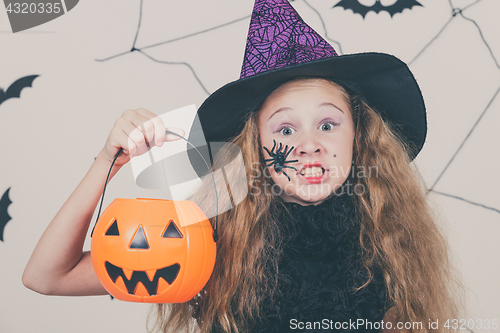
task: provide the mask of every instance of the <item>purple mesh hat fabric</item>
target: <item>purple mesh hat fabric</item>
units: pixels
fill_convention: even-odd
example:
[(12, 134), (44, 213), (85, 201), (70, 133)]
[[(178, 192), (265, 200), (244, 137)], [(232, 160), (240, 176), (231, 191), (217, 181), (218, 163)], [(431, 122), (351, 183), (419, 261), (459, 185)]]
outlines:
[(245, 78), (260, 73), (293, 65), (336, 56), (336, 51), (322, 37), (306, 24), (287, 0), (256, 0), (250, 23), (245, 52), (240, 78)]

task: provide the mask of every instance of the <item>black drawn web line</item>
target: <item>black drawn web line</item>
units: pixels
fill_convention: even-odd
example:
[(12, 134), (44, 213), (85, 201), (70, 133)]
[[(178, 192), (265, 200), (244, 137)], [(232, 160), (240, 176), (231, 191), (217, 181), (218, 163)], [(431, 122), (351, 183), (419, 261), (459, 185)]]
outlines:
[[(479, 2), (483, 0), (476, 0), (476, 1), (470, 4), (463, 8), (462, 7), (462, 11), (464, 11), (470, 7), (473, 6)], [(451, 2), (449, 0), (450, 5), (453, 7)]]
[(434, 183), (429, 190), (429, 191), (433, 191), (436, 185), (453, 161), (457, 155), (471, 135), (486, 112), (494, 101), (498, 95), (500, 91), (500, 87), (499, 87), (490, 101), (487, 105), (466, 136), (445, 167)]
[[(482, 40), (489, 52), (497, 68), (500, 69), (500, 66), (489, 44), (484, 37), (482, 31), (477, 22), (463, 14), (464, 11), (482, 1), (483, 0), (477, 0), (463, 8), (454, 7), (452, 0), (448, 0), (449, 3), (452, 10), (450, 18), (439, 31), (408, 64), (409, 66), (422, 55), (433, 42), (439, 38), (442, 33), (453, 19), (459, 15), (464, 19), (474, 24), (477, 29)], [(499, 87), (484, 110), (480, 115), (460, 145), (432, 185), (428, 190), (428, 193), (433, 192), (442, 195), (450, 197), (500, 213), (500, 210), (495, 208), (471, 201), (467, 199), (434, 190), (436, 185), (442, 177), (473, 132), (486, 112), (497, 97), (500, 91), (500, 87)], [(415, 163), (414, 164), (416, 169), (424, 184), (425, 182)]]
[(440, 30), (424, 47), (407, 65), (411, 65), (416, 59), (420, 57), (423, 52), (436, 40), (451, 22), (458, 15), (467, 20), (472, 22), (476, 26), (483, 41), (490, 52), (490, 54), (495, 62), (498, 68), (500, 69), (500, 67), (489, 45), (486, 41), (478, 24), (473, 20), (464, 16), (463, 12), (482, 1), (483, 0), (477, 0), (463, 8), (454, 7), (451, 1), (452, 0), (448, 0), (452, 10), (451, 15), (449, 19), (443, 26)]
[(143, 0), (140, 1), (139, 15), (139, 19), (138, 26), (137, 28), (135, 37), (133, 42), (132, 49), (133, 51), (135, 48), (135, 47), (139, 33), (141, 25), (142, 19), (142, 18)]
[(481, 29), (475, 21), (463, 15), (463, 10), (458, 13), (464, 18), (464, 19), (473, 23), (476, 27), (477, 28), (481, 38), (488, 49), (490, 54), (494, 61), (497, 68), (500, 69), (500, 66), (491, 48), (485, 39)]
[(188, 67), (189, 68), (200, 85), (207, 94), (210, 95), (210, 94), (205, 87), (199, 78), (195, 71), (189, 63), (183, 62), (171, 62), (159, 60), (154, 58), (150, 55), (140, 49), (137, 49), (138, 53), (139, 52), (151, 60), (155, 62), (170, 65), (184, 65)]
[(242, 17), (226, 23), (197, 32), (176, 38), (162, 42), (142, 47), (142, 50), (162, 45), (173, 42), (191, 37), (208, 32), (214, 30), (245, 20), (249, 19), (252, 15), (249, 15)]
[(176, 62), (162, 61), (154, 58), (148, 54), (142, 51), (143, 50), (185, 39), (208, 32), (245, 20), (251, 17), (251, 15), (248, 15), (207, 29), (165, 41), (153, 44), (138, 48), (137, 49), (136, 44), (140, 29), (142, 20), (143, 0), (141, 0), (140, 3), (139, 21), (132, 47), (129, 51), (122, 52), (106, 58), (100, 59), (95, 59), (95, 61), (104, 62), (136, 51), (142, 54), (151, 60), (160, 63), (168, 65), (183, 65), (188, 67), (199, 84), (206, 94), (210, 96), (210, 93), (202, 82), (199, 78), (194, 69), (189, 63), (185, 62)]
[(495, 208), (491, 207), (478, 203), (453, 195), (437, 191), (433, 190), (432, 192), (438, 194), (456, 199), (466, 202), (470, 204), (478, 206), (486, 209), (496, 211), (494, 212), (500, 213), (500, 210)]
[(451, 22), (455, 17), (456, 16), (451, 16), (449, 19), (436, 35), (436, 36), (433, 37), (424, 47), (408, 64), (408, 66), (409, 66), (426, 51), (426, 50), (441, 34)]

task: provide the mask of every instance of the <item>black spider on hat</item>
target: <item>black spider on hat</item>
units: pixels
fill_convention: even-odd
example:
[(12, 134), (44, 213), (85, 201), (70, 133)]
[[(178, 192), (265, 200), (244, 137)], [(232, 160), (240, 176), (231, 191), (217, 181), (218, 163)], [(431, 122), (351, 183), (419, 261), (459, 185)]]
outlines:
[(282, 152), (283, 146), (281, 142), (276, 152), (273, 151), (276, 147), (276, 142), (277, 141), (273, 140), (273, 147), (270, 152), (267, 147), (263, 147), (271, 158), (265, 160), (266, 163), (269, 162), (264, 169), (265, 171), (269, 167), (274, 165), (274, 170), (278, 173), (282, 172), (288, 179), (290, 182), (290, 178), (283, 169), (286, 168), (297, 170), (295, 167), (285, 165), (285, 163), (289, 163), (298, 162), (298, 160), (291, 160), (287, 161), (286, 159), (291, 152), (294, 148), (293, 145), (289, 150), (287, 144)]

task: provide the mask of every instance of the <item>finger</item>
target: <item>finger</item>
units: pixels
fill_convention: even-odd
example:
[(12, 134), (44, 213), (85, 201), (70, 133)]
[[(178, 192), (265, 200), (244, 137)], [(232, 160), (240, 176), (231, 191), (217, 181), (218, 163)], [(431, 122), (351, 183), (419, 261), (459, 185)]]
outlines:
[[(176, 133), (181, 136), (184, 137), (185, 135), (185, 133), (183, 129), (181, 128), (173, 127), (169, 127), (165, 129), (167, 130)], [(167, 133), (166, 136), (165, 140), (168, 141), (173, 141), (181, 139), (180, 137), (174, 134)]]
[(131, 156), (135, 156), (137, 148), (135, 142), (130, 139), (128, 135), (124, 132), (122, 128), (116, 127), (111, 130), (109, 142), (110, 146), (110, 155), (114, 156), (119, 149), (122, 148), (124, 153)]
[(152, 147), (155, 144), (159, 146), (163, 144), (165, 136), (165, 127), (161, 118), (154, 113), (144, 108), (140, 108), (135, 111), (139, 114), (148, 119), (148, 121), (143, 123), (145, 130), (146, 136)]
[[(126, 122), (130, 122), (141, 132), (142, 132), (147, 142), (152, 141), (154, 137), (154, 133), (152, 124), (146, 124), (150, 118), (144, 116), (136, 110), (125, 110), (121, 118)], [(133, 134), (136, 135), (138, 134)]]
[(155, 135), (154, 139), (155, 143), (158, 147), (161, 147), (165, 141), (166, 135), (166, 131), (165, 126), (162, 119), (158, 116), (155, 117), (150, 120), (153, 122)]
[(147, 144), (149, 145), (149, 143), (153, 141), (155, 133), (154, 132), (154, 128), (153, 124), (150, 120), (150, 119), (136, 112), (134, 112), (134, 113), (130, 115), (129, 119), (132, 124), (141, 132), (145, 139)]
[(149, 119), (154, 119), (152, 118), (158, 117), (158, 115), (144, 108), (139, 108), (134, 111)]
[[(119, 118), (116, 123), (117, 128), (119, 128), (127, 137), (126, 139), (130, 140), (133, 142), (136, 149), (133, 151), (135, 156), (138, 154), (137, 149), (146, 146), (145, 138), (143, 132), (127, 119), (123, 118)], [(126, 145), (122, 148), (129, 150), (130, 143), (126, 140)], [(125, 143), (122, 140), (121, 143)], [(120, 133), (117, 134), (120, 135)]]

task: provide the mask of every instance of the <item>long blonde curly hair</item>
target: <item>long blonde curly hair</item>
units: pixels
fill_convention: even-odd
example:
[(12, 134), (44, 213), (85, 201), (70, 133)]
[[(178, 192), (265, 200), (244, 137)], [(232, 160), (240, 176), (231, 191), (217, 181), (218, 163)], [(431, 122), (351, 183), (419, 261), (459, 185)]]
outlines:
[[(381, 267), (396, 321), (404, 323), (423, 323), (399, 330), (408, 333), (429, 332), (428, 322), (438, 320), (442, 323), (447, 319), (457, 318), (460, 308), (456, 295), (460, 295), (461, 285), (456, 278), (449, 257), (447, 243), (436, 223), (436, 219), (427, 203), (426, 191), (410, 161), (409, 155), (412, 148), (398, 137), (397, 131), (357, 95), (332, 82), (328, 81), (342, 92), (350, 106), (355, 130), (353, 153), (356, 168), (376, 167), (377, 177), (354, 177), (355, 186), (361, 186), (364, 190), (356, 196), (356, 205), (361, 217), (360, 245), (363, 251), (362, 262), (370, 274), (375, 264)], [(230, 210), (219, 215), (219, 239), (217, 243), (217, 259), (212, 276), (204, 288), (203, 295), (190, 302), (182, 304), (158, 304), (154, 313), (156, 317), (154, 328), (162, 332), (196, 331), (204, 333), (213, 332), (251, 332), (253, 324), (263, 317), (260, 308), (265, 294), (272, 294), (276, 287), (275, 274), (266, 274), (270, 269), (278, 273), (278, 261), (281, 251), (279, 239), (279, 229), (269, 209), (276, 197), (265, 188), (271, 184), (264, 174), (258, 127), (258, 111), (250, 114), (241, 133), (230, 141), (241, 148), (244, 165), (233, 164), (233, 170), (226, 168), (226, 180), (221, 175), (217, 180), (218, 188), (226, 187), (230, 194), (236, 187), (229, 188), (226, 181), (237, 176), (236, 168), (245, 168), (248, 194), (244, 200)], [(202, 206), (213, 207), (215, 202), (205, 194), (213, 191), (212, 179), (206, 179), (193, 199)], [(214, 171), (227, 164), (235, 158), (223, 148), (214, 161)], [(229, 198), (218, 206), (231, 204)], [(445, 328), (441, 328), (432, 332), (442, 332)]]

